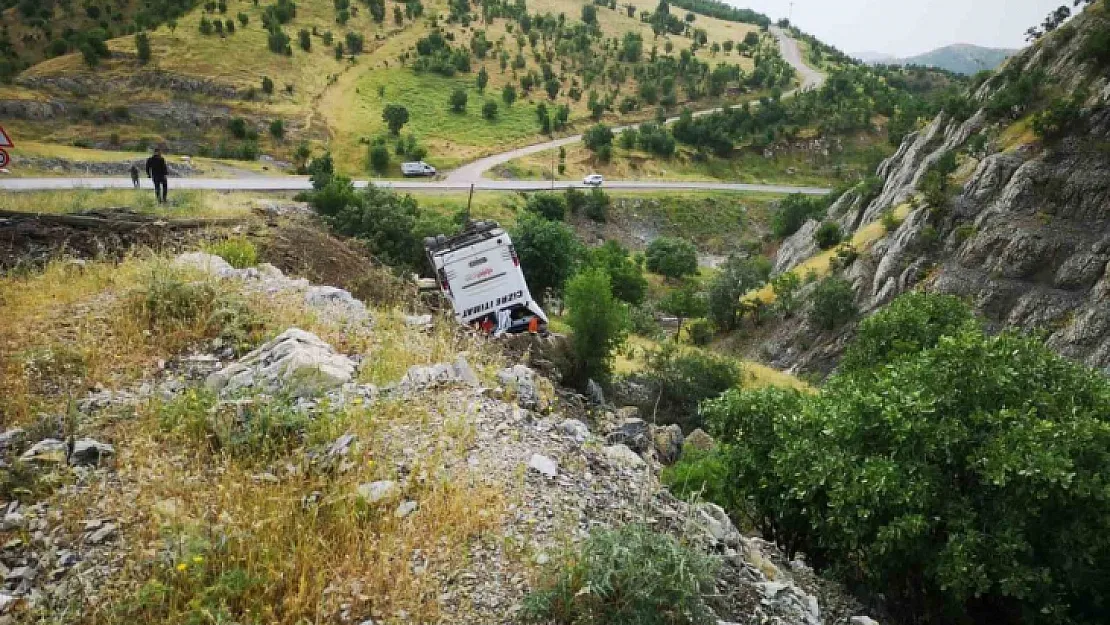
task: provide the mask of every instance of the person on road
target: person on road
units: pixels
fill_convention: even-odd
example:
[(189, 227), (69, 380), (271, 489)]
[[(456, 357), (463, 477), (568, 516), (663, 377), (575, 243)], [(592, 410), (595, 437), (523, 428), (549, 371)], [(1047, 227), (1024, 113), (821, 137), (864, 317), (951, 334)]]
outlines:
[(168, 167), (162, 155), (161, 149), (155, 149), (154, 155), (147, 160), (146, 165), (146, 173), (153, 181), (157, 199), (159, 203), (166, 203), (168, 190)]
[(136, 164), (132, 163), (130, 170), (132, 181), (135, 189), (140, 189), (140, 173), (138, 168)]

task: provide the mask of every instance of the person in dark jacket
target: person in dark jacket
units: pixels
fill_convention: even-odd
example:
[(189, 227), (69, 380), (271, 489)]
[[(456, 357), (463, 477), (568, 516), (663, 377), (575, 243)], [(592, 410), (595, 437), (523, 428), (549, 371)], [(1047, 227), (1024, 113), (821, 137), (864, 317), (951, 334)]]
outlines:
[(134, 188), (139, 190), (140, 184), (140, 173), (136, 163), (132, 163), (130, 169), (130, 173)]
[(157, 199), (159, 203), (163, 203), (167, 202), (168, 183), (168, 168), (160, 149), (155, 149), (154, 155), (147, 160), (146, 165), (146, 173), (153, 181)]

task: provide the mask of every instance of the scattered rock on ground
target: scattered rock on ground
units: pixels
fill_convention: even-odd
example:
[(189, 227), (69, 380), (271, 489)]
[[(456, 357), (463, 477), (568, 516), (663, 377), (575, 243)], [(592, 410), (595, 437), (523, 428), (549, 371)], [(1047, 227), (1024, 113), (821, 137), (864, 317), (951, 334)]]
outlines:
[(600, 385), (594, 380), (590, 379), (587, 384), (587, 397), (595, 404), (600, 406), (605, 404), (605, 397), (604, 392)]
[(310, 397), (341, 386), (351, 380), (355, 371), (355, 363), (345, 356), (337, 353), (329, 345), (313, 334), (297, 328), (291, 328), (229, 366), (208, 376), (206, 384), (209, 388), (226, 396), (249, 390), (260, 390), (271, 393), (284, 392), (296, 397)]
[(388, 501), (400, 495), (400, 490), (396, 482), (389, 480), (383, 480), (360, 485), (358, 488), (358, 494), (369, 503), (374, 504), (384, 501)]
[(66, 462), (67, 456), (67, 447), (64, 441), (51, 438), (47, 438), (36, 443), (21, 456), (20, 460), (24, 462), (32, 462), (42, 464), (56, 463), (59, 464)]
[(677, 461), (681, 455), (684, 438), (681, 427), (676, 424), (665, 426), (651, 426), (651, 437), (656, 456), (662, 464), (671, 464)]
[(590, 434), (588, 426), (580, 420), (574, 419), (566, 419), (559, 424), (558, 428), (560, 432), (576, 441), (578, 443), (583, 443), (588, 439)]
[(305, 302), (310, 307), (347, 321), (362, 321), (368, 319), (370, 315), (364, 303), (357, 299), (346, 290), (328, 286), (312, 286), (305, 292)]
[(102, 443), (92, 439), (86, 438), (75, 441), (68, 463), (75, 466), (81, 466), (96, 465), (102, 460), (113, 455), (115, 451), (113, 446), (108, 444)]
[(398, 388), (405, 392), (412, 392), (444, 385), (457, 384), (477, 388), (482, 384), (464, 356), (460, 354), (454, 363), (440, 363), (428, 366), (411, 366), (398, 384)]
[(533, 454), (528, 465), (530, 469), (550, 478), (555, 478), (558, 474), (558, 464), (555, 460), (539, 454)]
[(603, 448), (602, 451), (604, 455), (610, 462), (619, 467), (632, 468), (643, 468), (646, 464), (643, 458), (624, 444), (615, 444)]
[(397, 508), (394, 514), (395, 517), (400, 518), (406, 518), (416, 511), (419, 507), (418, 502), (409, 500), (401, 503)]
[(498, 382), (515, 393), (519, 405), (528, 410), (542, 410), (546, 408), (541, 385), (547, 381), (539, 377), (531, 368), (518, 364), (502, 370), (497, 373)]
[(648, 450), (651, 445), (651, 436), (649, 426), (646, 422), (637, 417), (631, 417), (623, 420), (608, 434), (606, 440), (609, 445), (623, 444), (635, 452), (642, 453)]
[(708, 434), (698, 427), (685, 437), (684, 445), (699, 451), (711, 451), (716, 445), (716, 441)]

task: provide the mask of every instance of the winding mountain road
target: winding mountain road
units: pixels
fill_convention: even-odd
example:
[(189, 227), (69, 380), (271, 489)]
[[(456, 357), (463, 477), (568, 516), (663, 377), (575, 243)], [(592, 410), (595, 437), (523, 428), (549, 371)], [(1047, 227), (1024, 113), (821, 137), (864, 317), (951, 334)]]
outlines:
[[(469, 189), (472, 185), (476, 190), (493, 191), (530, 191), (580, 186), (572, 182), (533, 181), (499, 181), (483, 177), (491, 169), (515, 159), (579, 142), (583, 139), (581, 134), (560, 138), (515, 149), (479, 159), (449, 172), (443, 179), (434, 181), (385, 180), (381, 179), (356, 181), (355, 186), (363, 187), (372, 182), (375, 186), (412, 191), (456, 191)], [(617, 190), (690, 190), (822, 195), (829, 193), (830, 189), (778, 185), (676, 181), (605, 181), (605, 188)], [(245, 176), (229, 178), (176, 178), (171, 181), (172, 188), (230, 191), (295, 191), (311, 189), (309, 178), (294, 176)], [(0, 178), (0, 191), (17, 191), (131, 188), (131, 180), (124, 178), (92, 177)], [(823, 84), (826, 75), (804, 64), (799, 43), (780, 28), (771, 27), (770, 32), (777, 38), (783, 58), (799, 73), (801, 86), (783, 95), (788, 97), (798, 92), (818, 88)], [(694, 112), (695, 117), (719, 112), (721, 107)], [(616, 134), (627, 128), (637, 128), (639, 123), (612, 128)], [(668, 124), (678, 121), (678, 116), (665, 120)]]

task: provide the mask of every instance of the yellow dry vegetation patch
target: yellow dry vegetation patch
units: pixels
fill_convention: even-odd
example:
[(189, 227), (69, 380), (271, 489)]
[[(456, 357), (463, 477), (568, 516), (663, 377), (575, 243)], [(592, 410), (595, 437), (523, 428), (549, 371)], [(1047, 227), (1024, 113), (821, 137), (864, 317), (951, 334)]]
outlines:
[(1012, 124), (1002, 131), (997, 140), (1002, 152), (1012, 152), (1023, 146), (1031, 144), (1036, 141), (1036, 136), (1032, 128), (1032, 122), (1033, 116), (1029, 115), (1020, 119)]
[[(771, 386), (808, 390), (812, 388), (803, 381), (791, 375), (754, 361), (738, 360), (737, 364), (741, 367), (741, 378), (736, 382), (746, 388), (760, 388)], [(645, 365), (644, 354), (660, 348), (660, 342), (640, 336), (633, 335), (628, 338), (625, 345), (617, 355), (614, 364), (614, 372), (621, 374), (628, 374), (642, 371)], [(702, 348), (683, 343), (678, 345), (678, 349), (685, 353), (707, 351)], [(714, 355), (732, 358), (712, 351)]]
[[(789, 271), (804, 280), (811, 276), (824, 277), (830, 273), (832, 263), (838, 252), (838, 248), (833, 248), (821, 252), (809, 258)], [(876, 241), (886, 234), (885, 226), (878, 220), (858, 229), (847, 243), (851, 244), (856, 250), (862, 253)], [(772, 286), (769, 284), (757, 290), (748, 293), (742, 299), (747, 302), (761, 301), (766, 305), (772, 304), (776, 299)], [(893, 214), (899, 220), (904, 220), (909, 214), (911, 210), (911, 204), (907, 203), (894, 208)]]

